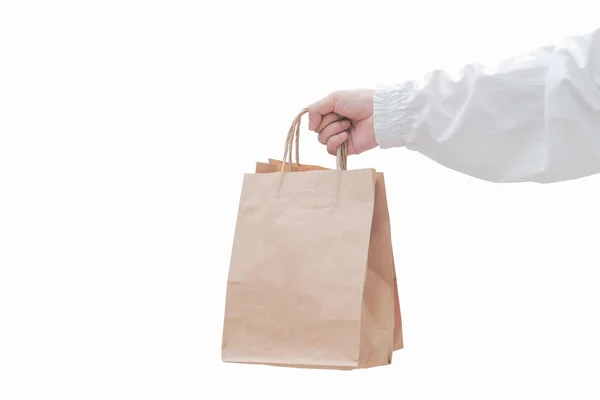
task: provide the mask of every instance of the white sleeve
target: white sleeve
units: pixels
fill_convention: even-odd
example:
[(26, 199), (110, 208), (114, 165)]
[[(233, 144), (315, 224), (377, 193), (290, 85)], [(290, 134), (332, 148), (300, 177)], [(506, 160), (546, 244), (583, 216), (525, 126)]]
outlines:
[(465, 67), (459, 78), (453, 79), (446, 73), (439, 71), (431, 73), (422, 82), (412, 81), (375, 90), (374, 107), (375, 133), (379, 148), (404, 147), (416, 151), (444, 166), (471, 176), (494, 182), (521, 182), (525, 181), (547, 183), (569, 180), (600, 173), (600, 29), (586, 35), (572, 37), (560, 44), (541, 48), (533, 52), (505, 61), (493, 72), (475, 64)]

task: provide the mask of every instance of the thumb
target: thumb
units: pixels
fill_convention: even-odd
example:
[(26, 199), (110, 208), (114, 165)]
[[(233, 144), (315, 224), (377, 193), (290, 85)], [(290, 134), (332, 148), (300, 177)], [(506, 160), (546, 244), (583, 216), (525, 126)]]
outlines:
[(309, 123), (309, 129), (314, 131), (320, 124), (322, 119), (324, 115), (334, 112), (336, 104), (336, 97), (333, 93), (312, 104), (308, 107)]

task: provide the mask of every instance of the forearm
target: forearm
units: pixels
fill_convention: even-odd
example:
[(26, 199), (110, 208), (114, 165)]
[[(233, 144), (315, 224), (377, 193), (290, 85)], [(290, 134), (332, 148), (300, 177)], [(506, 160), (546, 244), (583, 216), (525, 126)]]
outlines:
[(582, 177), (600, 172), (600, 30), (586, 35), (572, 38), (556, 46), (544, 47), (521, 57), (509, 59), (493, 72), (476, 65), (466, 67), (457, 80), (442, 72), (431, 73), (421, 82), (407, 82), (397, 86), (376, 90), (374, 99), (375, 133), (380, 148), (403, 147), (419, 152), (440, 164), (475, 177), (495, 182), (516, 182), (521, 181), (554, 182)]

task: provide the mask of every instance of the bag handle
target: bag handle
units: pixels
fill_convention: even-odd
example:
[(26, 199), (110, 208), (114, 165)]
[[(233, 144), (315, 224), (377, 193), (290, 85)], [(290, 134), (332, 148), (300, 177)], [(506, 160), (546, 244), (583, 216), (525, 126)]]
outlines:
[[(302, 116), (308, 112), (308, 108), (304, 108), (294, 119), (286, 137), (284, 154), (282, 160), (281, 172), (285, 171), (286, 162), (289, 162), (290, 169), (288, 170), (292, 171), (292, 151), (294, 147), (294, 140), (295, 142), (295, 154), (296, 164), (299, 164), (299, 141), (301, 120)], [(339, 170), (347, 170), (347, 144), (345, 140), (337, 149), (336, 162), (336, 168)]]

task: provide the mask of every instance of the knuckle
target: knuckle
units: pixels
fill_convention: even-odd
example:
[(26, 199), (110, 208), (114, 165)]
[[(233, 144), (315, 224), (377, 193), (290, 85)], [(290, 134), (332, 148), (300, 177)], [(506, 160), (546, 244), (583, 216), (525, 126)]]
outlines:
[(342, 92), (338, 90), (339, 91), (334, 91), (329, 95), (332, 100), (333, 100), (333, 104), (336, 106), (339, 104), (342, 98)]
[(336, 92), (335, 96), (333, 97), (334, 101), (334, 105), (337, 107), (341, 102), (342, 101), (342, 97), (340, 92)]
[(347, 126), (348, 126), (346, 121), (342, 120), (343, 121), (337, 121), (336, 124), (337, 129), (338, 133), (347, 128)]
[(330, 124), (323, 130), (325, 131), (326, 130), (329, 135), (332, 135), (337, 134), (344, 130), (346, 126), (344, 122), (339, 120), (334, 120), (330, 122)]

